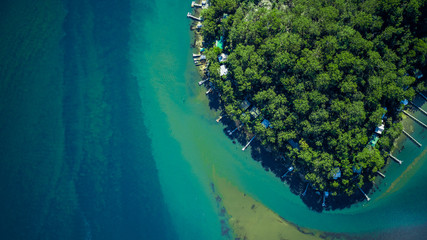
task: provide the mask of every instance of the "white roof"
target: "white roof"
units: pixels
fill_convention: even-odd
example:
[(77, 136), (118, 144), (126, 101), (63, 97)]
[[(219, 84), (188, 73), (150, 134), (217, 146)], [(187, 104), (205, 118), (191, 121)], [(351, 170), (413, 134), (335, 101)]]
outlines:
[(382, 132), (383, 132), (385, 127), (383, 123), (375, 129), (375, 132), (378, 134), (382, 134)]
[(220, 53), (222, 54), (218, 57), (219, 61), (219, 62), (223, 62), (227, 60), (228, 55), (227, 55), (223, 53)]
[(228, 70), (225, 65), (221, 65), (220, 68), (220, 76), (223, 76), (227, 74), (228, 72)]

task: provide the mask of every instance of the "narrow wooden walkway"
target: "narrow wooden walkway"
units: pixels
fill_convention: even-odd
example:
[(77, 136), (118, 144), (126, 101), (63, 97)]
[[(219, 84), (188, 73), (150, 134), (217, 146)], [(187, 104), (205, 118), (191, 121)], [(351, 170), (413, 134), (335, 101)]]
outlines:
[(408, 133), (404, 130), (403, 129), (403, 133), (415, 143), (420, 147), (423, 145), (420, 143)]
[(411, 101), (409, 103), (415, 107), (420, 111), (423, 112), (426, 116), (427, 114), (427, 112), (420, 107), (416, 105)]
[(427, 128), (427, 125), (416, 118), (405, 111), (403, 110), (402, 112), (408, 116), (421, 125), (426, 128)]
[(188, 12), (187, 15), (187, 17), (193, 19), (193, 20), (202, 21), (201, 18), (196, 17), (191, 14)]
[(420, 92), (416, 90), (415, 91), (427, 101), (427, 97)]
[(386, 176), (382, 173), (379, 171), (376, 172), (382, 177), (385, 178)]
[(391, 154), (389, 154), (390, 157), (397, 162), (397, 163), (402, 164), (402, 161), (398, 159)]

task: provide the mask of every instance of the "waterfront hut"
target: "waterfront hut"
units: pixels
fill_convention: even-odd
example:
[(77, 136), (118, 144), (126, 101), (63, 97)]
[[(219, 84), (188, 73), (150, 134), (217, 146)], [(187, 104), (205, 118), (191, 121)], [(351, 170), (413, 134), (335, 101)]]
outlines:
[(218, 57), (218, 59), (220, 63), (226, 61), (228, 57), (229, 56), (223, 53), (221, 53)]
[(402, 100), (401, 103), (405, 106), (410, 102), (406, 99)]
[(419, 79), (423, 77), (423, 76), (422, 72), (418, 69), (416, 70), (415, 71), (415, 78)]
[(272, 126), (268, 120), (266, 119), (264, 119), (261, 123), (265, 128), (269, 128), (268, 127), (272, 128)]
[(199, 59), (201, 61), (206, 61), (206, 55), (201, 55)]
[(249, 108), (250, 104), (250, 102), (245, 99), (240, 105), (240, 108), (244, 111), (245, 111)]
[(197, 29), (201, 29), (203, 26), (199, 21), (196, 26)]
[(333, 169), (331, 173), (332, 173), (332, 178), (335, 180), (341, 177), (341, 172), (339, 167), (337, 167)]
[(362, 167), (354, 165), (352, 169), (353, 169), (353, 173), (360, 174), (361, 174), (362, 170)]
[(221, 36), (220, 40), (216, 40), (215, 45), (217, 47), (221, 49), (222, 51), (223, 47), (223, 37)]
[(200, 48), (200, 52), (204, 52), (205, 50), (205, 48)]
[(375, 133), (379, 134), (380, 136), (384, 130), (384, 126), (385, 127), (383, 123), (383, 120), (381, 124), (382, 125), (377, 126), (375, 130)]
[(224, 76), (227, 75), (228, 71), (228, 70), (225, 65), (221, 65), (220, 68), (220, 76)]
[[(381, 118), (383, 120), (385, 116), (386, 113), (384, 113)], [(384, 108), (386, 111), (387, 113), (387, 107), (384, 107)]]
[(299, 144), (293, 140), (291, 139), (289, 141), (288, 139), (288, 143), (292, 146), (292, 148), (300, 149)]
[(376, 134), (373, 134), (369, 143), (372, 147), (375, 147), (376, 143), (378, 142), (379, 138)]
[(402, 107), (401, 107), (397, 110), (400, 111), (410, 102), (406, 99), (402, 100), (400, 103), (404, 106)]
[(261, 113), (260, 112), (258, 108), (254, 106), (253, 106), (250, 111), (250, 113), (255, 119), (259, 117)]

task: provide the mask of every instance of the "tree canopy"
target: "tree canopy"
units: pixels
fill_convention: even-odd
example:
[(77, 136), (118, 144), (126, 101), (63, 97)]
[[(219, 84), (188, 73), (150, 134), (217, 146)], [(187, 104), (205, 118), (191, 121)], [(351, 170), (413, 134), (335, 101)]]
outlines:
[[(265, 0), (261, 1), (211, 0), (211, 6), (201, 12), (204, 20), (202, 32), (207, 48), (208, 69), (211, 81), (219, 92), (227, 114), (234, 119), (246, 123), (247, 131), (255, 133), (262, 142), (285, 155), (316, 189), (330, 191), (333, 195), (343, 192), (351, 195), (357, 186), (362, 186), (365, 181), (372, 181), (375, 173), (382, 167), (395, 139), (402, 131), (399, 109), (403, 99), (412, 99), (415, 94), (414, 87), (424, 86), (416, 76), (416, 71), (425, 69), (427, 52), (426, 0), (292, 0)], [(239, 106), (246, 100), (261, 111), (261, 117), (254, 119)], [(369, 144), (375, 129), (384, 120), (385, 130), (377, 144), (373, 146)], [(229, 71), (226, 76), (219, 76), (219, 65), (225, 64)], [(222, 52), (229, 54), (227, 61), (219, 64), (217, 56)], [(214, 42), (222, 37), (224, 42), (223, 50), (215, 46)], [(260, 124), (263, 119), (268, 119), (273, 128), (266, 128)], [(337, 179), (332, 178), (337, 167), (343, 174)], [(292, 147), (291, 141), (298, 143), (298, 147)]]

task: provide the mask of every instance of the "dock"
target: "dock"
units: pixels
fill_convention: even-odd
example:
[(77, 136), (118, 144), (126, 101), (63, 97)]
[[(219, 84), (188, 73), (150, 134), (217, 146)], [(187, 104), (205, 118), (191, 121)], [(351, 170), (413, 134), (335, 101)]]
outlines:
[(219, 121), (223, 118), (222, 114), (221, 116), (219, 116), (216, 120), (217, 123), (219, 123)]
[(390, 153), (389, 156), (398, 163), (401, 164), (402, 164), (402, 161), (398, 159), (395, 157)]
[(401, 111), (408, 116), (421, 125), (426, 128), (427, 128), (427, 125), (416, 118), (405, 111)]
[(210, 79), (204, 79), (206, 80), (199, 81), (198, 84), (200, 86), (209, 80)]
[(384, 178), (386, 177), (384, 174), (379, 171), (377, 171), (378, 175), (379, 175)]
[(370, 199), (366, 193), (359, 187), (359, 189), (364, 195), (368, 202), (369, 200), (370, 202)]
[(193, 52), (193, 58), (197, 58), (201, 56), (201, 54), (194, 54)]
[(197, 7), (201, 8), (203, 6), (200, 4), (195, 3), (195, 1), (192, 1), (191, 5), (192, 9), (193, 7)]
[(416, 105), (411, 101), (409, 101), (411, 105), (412, 105), (418, 109), (418, 110), (422, 112), (426, 115), (427, 115), (427, 112), (420, 107)]
[(188, 11), (187, 16), (187, 17), (197, 21), (202, 21), (202, 19), (194, 16), (190, 13)]
[(213, 91), (212, 88), (209, 88), (207, 92), (205, 93), (206, 95), (212, 92)]
[(420, 92), (416, 90), (415, 90), (417, 93), (427, 101), (427, 97)]
[(244, 150), (248, 147), (255, 137), (255, 134), (250, 141), (242, 148), (242, 151), (246, 151)]
[(420, 147), (423, 145), (420, 143), (408, 133), (404, 130), (403, 129), (403, 133), (415, 143)]

